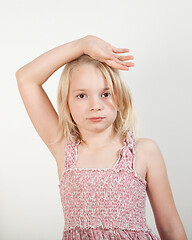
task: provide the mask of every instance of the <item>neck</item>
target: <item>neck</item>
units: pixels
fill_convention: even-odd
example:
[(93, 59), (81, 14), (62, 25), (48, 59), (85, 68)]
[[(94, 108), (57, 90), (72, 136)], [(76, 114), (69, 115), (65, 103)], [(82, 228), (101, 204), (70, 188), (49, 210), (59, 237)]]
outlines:
[(117, 134), (113, 133), (111, 134), (104, 134), (100, 135), (100, 134), (92, 136), (85, 136), (87, 137), (83, 138), (85, 142), (85, 143), (81, 141), (81, 146), (87, 149), (92, 150), (100, 149), (105, 148), (112, 145), (123, 144), (123, 137), (119, 137)]

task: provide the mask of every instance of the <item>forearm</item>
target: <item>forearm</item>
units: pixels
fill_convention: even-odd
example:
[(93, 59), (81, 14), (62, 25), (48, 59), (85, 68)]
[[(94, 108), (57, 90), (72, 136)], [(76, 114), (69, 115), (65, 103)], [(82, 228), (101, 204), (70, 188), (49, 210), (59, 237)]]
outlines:
[(44, 53), (29, 63), (25, 65), (16, 72), (16, 76), (17, 80), (24, 82), (34, 82), (39, 85), (41, 85), (48, 80), (49, 77), (56, 71), (61, 67), (67, 63), (79, 57), (84, 53), (83, 50), (83, 42), (86, 38), (84, 37), (59, 46)]

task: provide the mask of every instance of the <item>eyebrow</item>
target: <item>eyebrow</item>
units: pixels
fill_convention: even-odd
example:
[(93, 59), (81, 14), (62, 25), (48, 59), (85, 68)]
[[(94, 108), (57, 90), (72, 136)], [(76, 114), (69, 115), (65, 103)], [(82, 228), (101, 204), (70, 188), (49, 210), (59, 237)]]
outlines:
[[(72, 92), (81, 91), (88, 91), (88, 89), (77, 89)], [(110, 88), (104, 88), (103, 91), (106, 90), (110, 90)]]

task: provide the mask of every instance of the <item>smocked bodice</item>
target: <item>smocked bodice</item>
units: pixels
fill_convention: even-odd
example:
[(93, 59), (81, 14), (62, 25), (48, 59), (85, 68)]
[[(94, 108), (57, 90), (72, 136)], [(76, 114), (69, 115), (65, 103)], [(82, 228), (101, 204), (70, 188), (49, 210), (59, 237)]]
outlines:
[(135, 168), (135, 140), (132, 132), (128, 132), (125, 138), (116, 163), (113, 168), (98, 169), (82, 168), (76, 168), (77, 156), (77, 148), (80, 141), (73, 143), (71, 141), (67, 141), (65, 154), (64, 169), (59, 185), (62, 206), (63, 208), (65, 224), (64, 231), (76, 228), (86, 229), (91, 228), (103, 228), (112, 229), (116, 228), (133, 230), (138, 231), (151, 231), (146, 222), (145, 213), (146, 189), (147, 182), (136, 173)]

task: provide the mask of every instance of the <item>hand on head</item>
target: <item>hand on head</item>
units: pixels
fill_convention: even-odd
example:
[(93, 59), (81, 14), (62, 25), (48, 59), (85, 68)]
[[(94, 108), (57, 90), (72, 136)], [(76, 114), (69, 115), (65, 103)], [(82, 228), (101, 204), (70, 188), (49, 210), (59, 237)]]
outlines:
[(133, 59), (133, 56), (129, 55), (123, 56), (124, 55), (119, 55), (119, 53), (125, 53), (129, 52), (129, 49), (123, 48), (117, 48), (97, 37), (92, 35), (89, 35), (85, 37), (84, 41), (83, 52), (93, 58), (102, 62), (104, 62), (110, 66), (121, 70), (129, 70), (129, 67), (133, 67), (135, 63), (131, 62), (125, 62)]

